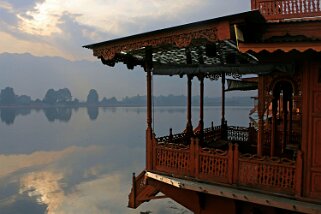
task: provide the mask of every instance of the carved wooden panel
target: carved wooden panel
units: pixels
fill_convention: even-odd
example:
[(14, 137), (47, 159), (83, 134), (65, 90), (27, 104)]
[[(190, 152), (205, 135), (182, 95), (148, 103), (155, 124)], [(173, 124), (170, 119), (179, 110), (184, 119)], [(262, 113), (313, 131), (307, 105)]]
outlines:
[(200, 154), (199, 157), (199, 176), (202, 178), (211, 178), (213, 177), (222, 178), (222, 181), (227, 180), (228, 174), (228, 161), (227, 151), (224, 151), (212, 149), (202, 149)]
[(319, 173), (312, 173), (312, 192), (321, 194), (321, 172)]
[(317, 197), (321, 197), (321, 172), (317, 173), (312, 173), (312, 174), (311, 191), (313, 196)]
[(313, 135), (312, 148), (313, 154), (312, 159), (313, 167), (320, 167), (321, 170), (321, 157), (320, 153), (321, 149), (321, 118), (315, 118), (313, 122), (313, 128), (314, 126), (313, 133), (312, 137)]
[(313, 112), (316, 113), (321, 113), (321, 92), (317, 93), (316, 94), (315, 92), (313, 101), (314, 103), (313, 108)]
[(255, 156), (248, 156), (244, 156), (239, 158), (239, 185), (250, 186), (260, 189), (264, 189), (270, 191), (284, 192), (289, 194), (294, 193), (295, 175), (296, 168), (295, 167), (295, 161), (284, 158), (281, 159), (266, 157), (259, 158)]
[(158, 145), (156, 149), (156, 161), (155, 166), (156, 170), (168, 172), (173, 173), (182, 173), (186, 175), (188, 174), (190, 166), (189, 167), (190, 162), (189, 147), (183, 147), (179, 148), (174, 145), (173, 147), (168, 147), (160, 145)]

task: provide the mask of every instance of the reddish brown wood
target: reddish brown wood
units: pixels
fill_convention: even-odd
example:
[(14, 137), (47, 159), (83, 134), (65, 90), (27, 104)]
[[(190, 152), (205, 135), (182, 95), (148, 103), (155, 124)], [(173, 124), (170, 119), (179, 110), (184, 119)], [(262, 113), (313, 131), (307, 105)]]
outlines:
[(271, 20), (276, 20), (294, 18), (312, 17), (316, 16), (320, 16), (321, 14), (320, 0), (302, 0), (304, 1), (292, 0), (252, 0), (251, 6), (252, 10), (259, 9), (262, 14), (266, 19)]
[(295, 196), (297, 197), (301, 197), (302, 193), (302, 175), (303, 171), (302, 166), (303, 165), (302, 152), (299, 150), (297, 154), (296, 164), (295, 185)]
[(195, 178), (200, 178), (200, 143), (198, 138), (195, 138), (195, 142), (194, 153), (195, 155), (193, 160), (192, 161), (194, 162), (195, 170), (194, 168), (195, 172)]
[(133, 175), (132, 182), (132, 187), (129, 197), (128, 207), (132, 208), (136, 208), (143, 203), (149, 200), (149, 198), (154, 197), (159, 191), (159, 189), (157, 187), (153, 186), (147, 184), (145, 178), (145, 171), (143, 171), (136, 177), (134, 173)]
[(187, 123), (185, 132), (189, 135), (187, 136), (191, 136), (193, 130), (192, 123), (192, 76), (188, 76), (187, 81), (187, 113)]
[[(197, 156), (196, 155), (196, 146), (198, 146), (198, 143), (196, 142), (196, 138), (192, 137), (194, 138), (191, 138), (190, 150), (191, 160), (195, 160)], [(196, 161), (191, 161), (190, 166), (190, 176), (194, 177), (198, 177), (197, 172), (198, 169), (196, 169)]]
[(234, 166), (233, 168), (234, 161), (234, 157), (233, 144), (229, 144), (228, 153), (228, 183), (231, 184), (233, 183), (233, 172)]
[(239, 164), (238, 166), (239, 160), (239, 155), (238, 144), (235, 144), (234, 147), (233, 165), (233, 183), (238, 183), (239, 173)]
[(221, 81), (222, 93), (221, 91), (222, 95), (222, 99), (221, 97), (222, 100), (221, 103), (222, 101), (221, 106), (222, 104), (221, 112), (222, 110), (221, 115), (221, 126), (223, 127), (225, 124), (225, 80), (226, 82), (225, 77), (225, 73), (222, 73)]
[(147, 111), (147, 120), (146, 139), (146, 168), (147, 170), (151, 170), (153, 161), (152, 160), (153, 156), (152, 135), (153, 137), (152, 130), (152, 85), (151, 80), (152, 82), (151, 70), (147, 65), (145, 68), (146, 72), (147, 86)]
[(257, 154), (259, 157), (263, 155), (263, 151), (264, 129), (264, 125), (263, 121), (264, 111), (265, 102), (264, 95), (264, 81), (263, 77), (259, 77), (259, 82), (258, 95), (259, 99), (258, 100), (258, 123), (257, 148)]

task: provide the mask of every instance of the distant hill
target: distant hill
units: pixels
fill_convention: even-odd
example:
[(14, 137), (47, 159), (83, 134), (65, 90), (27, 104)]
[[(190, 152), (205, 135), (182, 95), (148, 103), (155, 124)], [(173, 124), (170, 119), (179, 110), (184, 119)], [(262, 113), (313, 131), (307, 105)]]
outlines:
[[(69, 89), (72, 95), (72, 99), (76, 98), (81, 101), (85, 100), (89, 90), (95, 88), (101, 97), (115, 97), (119, 100), (108, 100), (112, 103), (122, 102), (128, 105), (142, 105), (142, 102), (135, 98), (136, 94), (146, 95), (146, 75), (142, 68), (137, 68), (129, 72), (125, 65), (117, 65), (113, 67), (104, 66), (97, 58), (95, 61), (71, 61), (58, 57), (38, 57), (27, 53), (21, 54), (2, 53), (0, 56), (0, 88), (12, 87), (18, 95), (26, 94), (33, 100), (38, 99), (42, 100), (45, 96), (47, 90), (51, 88), (56, 90), (65, 88)], [(159, 105), (185, 105), (186, 97), (178, 95), (181, 94), (186, 94), (186, 78), (157, 76), (154, 76), (153, 87), (154, 94), (156, 95), (155, 102)], [(219, 97), (221, 89), (220, 81), (211, 81), (205, 80), (205, 95), (212, 97)], [(227, 97), (226, 104), (241, 105), (247, 105), (247, 98), (236, 99)], [(229, 92), (226, 97), (239, 96), (254, 96), (256, 92)], [(199, 94), (199, 87), (197, 78), (193, 78), (193, 95)], [(219, 100), (209, 98), (204, 100), (207, 105), (218, 105)], [(172, 96), (160, 96), (160, 95), (175, 94)], [(26, 97), (22, 97), (22, 101), (26, 100)], [(126, 96), (132, 98), (126, 100)], [(120, 100), (124, 98), (124, 101)]]
[[(100, 103), (105, 106), (146, 106), (146, 96), (140, 96), (138, 95), (133, 97), (126, 97), (123, 99), (118, 101), (115, 97), (110, 99), (104, 98)], [(187, 106), (187, 97), (183, 95), (169, 95), (167, 96), (154, 96), (153, 101), (154, 106)], [(253, 101), (251, 97), (245, 96), (239, 97), (226, 97), (225, 104), (227, 106), (253, 106)], [(221, 106), (221, 97), (204, 97), (204, 106)], [(199, 106), (200, 100), (200, 96), (194, 96), (192, 99), (192, 106)]]
[[(116, 96), (120, 97), (129, 96), (133, 96), (139, 93), (142, 94), (145, 90), (145, 75), (143, 71), (139, 72), (122, 72), (126, 67), (121, 65), (111, 68), (104, 65), (97, 59), (94, 61), (71, 61), (58, 57), (38, 57), (27, 53), (21, 54), (2, 53), (0, 56), (0, 88), (4, 88), (8, 86), (14, 88), (17, 94), (27, 94), (34, 98), (38, 98), (42, 99), (49, 88), (57, 89), (62, 88), (69, 88), (72, 94), (82, 100), (85, 100), (89, 90), (93, 88), (100, 92), (102, 96)], [(134, 87), (136, 91), (126, 89), (124, 85)]]

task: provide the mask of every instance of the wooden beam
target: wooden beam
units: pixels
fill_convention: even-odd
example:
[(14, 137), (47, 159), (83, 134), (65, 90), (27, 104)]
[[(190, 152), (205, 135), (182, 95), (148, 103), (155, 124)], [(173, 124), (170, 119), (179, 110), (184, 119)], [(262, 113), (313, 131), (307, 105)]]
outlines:
[(287, 210), (298, 212), (316, 214), (321, 214), (321, 205), (284, 197), (280, 196), (261, 193), (255, 191), (247, 190), (241, 190), (236, 188), (199, 182), (181, 179), (150, 172), (146, 172), (146, 178), (152, 179), (168, 184), (176, 188), (184, 189), (214, 195), (231, 199), (243, 201), (262, 205), (267, 206), (275, 207)]
[(296, 51), (303, 52), (309, 50), (313, 50), (319, 52), (321, 51), (321, 42), (287, 42), (289, 43), (283, 42), (279, 42), (281, 43), (240, 43), (239, 46), (239, 50), (244, 53), (247, 52), (253, 52), (258, 53), (264, 51), (266, 51), (272, 53), (279, 50), (285, 52)]

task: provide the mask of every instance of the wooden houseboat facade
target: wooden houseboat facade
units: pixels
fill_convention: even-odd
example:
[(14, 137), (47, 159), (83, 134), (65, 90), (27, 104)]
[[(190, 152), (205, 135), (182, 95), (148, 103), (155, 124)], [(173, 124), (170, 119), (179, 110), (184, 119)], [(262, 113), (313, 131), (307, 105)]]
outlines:
[[(126, 64), (129, 70), (140, 65), (146, 73), (147, 115), (146, 142), (146, 168), (137, 176), (133, 175), (133, 184), (129, 197), (129, 207), (134, 208), (149, 200), (168, 197), (196, 213), (321, 213), (321, 0), (251, 0), (252, 11), (154, 31), (99, 43), (83, 46), (93, 50), (93, 54), (106, 65), (113, 66), (118, 62)], [(154, 75), (179, 76), (186, 79), (187, 91), (187, 103), (186, 128), (180, 133), (160, 137), (153, 131), (152, 79)], [(258, 115), (257, 126), (237, 127), (225, 120), (224, 104), (226, 79), (231, 79), (227, 88), (231, 90), (239, 89), (243, 90), (257, 88), (258, 93), (256, 110)], [(222, 110), (221, 123), (210, 127), (204, 127), (204, 81), (207, 77), (212, 80), (221, 80), (222, 90)], [(192, 78), (199, 79), (200, 101), (199, 124), (192, 124), (191, 116)], [(241, 78), (248, 74), (255, 75), (255, 78)]]

